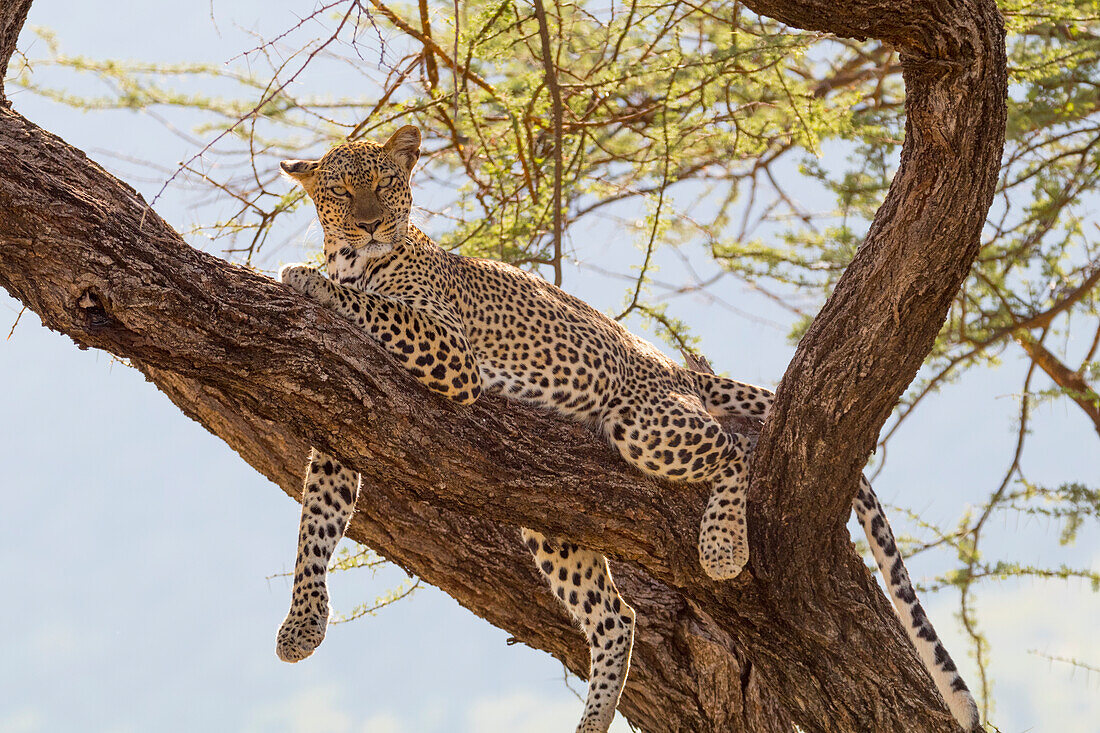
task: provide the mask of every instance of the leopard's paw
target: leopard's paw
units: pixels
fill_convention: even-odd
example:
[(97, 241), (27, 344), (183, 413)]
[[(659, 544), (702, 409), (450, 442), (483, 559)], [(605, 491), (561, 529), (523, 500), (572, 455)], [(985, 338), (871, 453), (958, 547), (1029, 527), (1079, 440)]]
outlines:
[(704, 536), (700, 538), (699, 551), (700, 562), (705, 572), (711, 579), (720, 581), (733, 579), (741, 573), (747, 563), (748, 558), (747, 551), (732, 543), (726, 538), (709, 538)]
[(607, 733), (615, 714), (615, 708), (611, 707), (609, 715), (606, 711), (603, 715), (589, 717), (587, 713), (576, 729), (576, 733)]
[(279, 276), (280, 281), (298, 291), (304, 293), (308, 293), (309, 286), (311, 282), (318, 278), (324, 278), (316, 268), (299, 264), (292, 264), (284, 266), (280, 269)]
[(327, 607), (323, 613), (314, 608), (303, 611), (291, 611), (284, 621), (278, 632), (276, 654), (282, 661), (292, 663), (300, 661), (311, 655), (324, 639), (328, 621)]

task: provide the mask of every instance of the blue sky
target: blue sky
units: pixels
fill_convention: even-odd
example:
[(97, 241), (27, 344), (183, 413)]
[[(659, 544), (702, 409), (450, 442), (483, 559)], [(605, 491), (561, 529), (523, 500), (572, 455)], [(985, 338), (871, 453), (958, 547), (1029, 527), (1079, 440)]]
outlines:
[[(407, 733), (423, 731), (572, 731), (582, 706), (563, 681), (561, 665), (545, 654), (506, 644), (507, 635), (472, 616), (439, 591), (428, 589), (370, 619), (334, 627), (315, 656), (297, 665), (284, 665), (274, 656), (274, 633), (288, 606), (289, 585), (281, 576), (293, 563), (298, 511), (294, 504), (125, 365), (100, 352), (81, 352), (26, 312), (10, 339), (0, 344), (1, 461), (5, 467), (0, 545), (7, 602), (0, 607), (0, 733), (230, 730), (269, 733)], [(1077, 584), (1023, 581), (990, 587), (979, 596), (980, 618), (992, 641), (997, 723), (1003, 731), (1093, 731), (1100, 716), (1100, 679), (1035, 656), (1031, 650), (1100, 663), (1097, 595)], [(896, 438), (876, 488), (885, 501), (907, 505), (936, 522), (949, 522), (993, 487), (1011, 454), (1022, 362), (1010, 357), (999, 370), (973, 373), (930, 400)], [(114, 6), (110, 23), (93, 4), (56, 4), (38, 0), (29, 22), (52, 27), (65, 51), (93, 56), (172, 61), (229, 59), (248, 45), (247, 28), (276, 33), (311, 8), (294, 3), (126, 2)], [(161, 181), (137, 179), (96, 152), (123, 151), (170, 166), (196, 152), (142, 113), (83, 115), (24, 93), (13, 95), (16, 109), (120, 173), (150, 199)], [(784, 329), (732, 314), (700, 298), (676, 301), (675, 314), (693, 325), (716, 368), (749, 381), (774, 385), (793, 352)], [(1029, 475), (1044, 481), (1098, 480), (1097, 437), (1075, 406), (1059, 402), (1041, 407), (1026, 462)], [(1040, 556), (1100, 568), (1096, 528), (1087, 529), (1075, 549), (1058, 550), (1057, 527), (1007, 518), (988, 548), (1019, 559)], [(575, 250), (590, 265), (637, 261), (639, 254), (629, 237), (596, 228), (573, 233)], [(341, 575), (332, 580), (335, 606), (344, 611), (395, 586), (402, 574), (390, 571)], [(621, 304), (623, 286), (584, 266), (566, 272), (566, 288), (607, 311)], [(955, 598), (946, 592), (926, 598), (930, 615), (970, 680), (975, 676), (954, 614)], [(787, 317), (751, 290), (724, 284), (721, 296), (741, 309), (783, 325)], [(173, 193), (157, 209), (181, 229), (204, 216), (186, 195)], [(316, 232), (282, 249), (268, 267), (303, 258), (317, 246)], [(0, 336), (14, 323), (20, 305), (0, 294)], [(918, 579), (945, 566), (946, 559), (927, 554), (910, 566)], [(662, 278), (676, 279), (680, 265), (671, 255), (662, 259)], [(417, 189), (418, 202), (430, 206), (433, 191)], [(23, 41), (32, 58), (45, 50)]]

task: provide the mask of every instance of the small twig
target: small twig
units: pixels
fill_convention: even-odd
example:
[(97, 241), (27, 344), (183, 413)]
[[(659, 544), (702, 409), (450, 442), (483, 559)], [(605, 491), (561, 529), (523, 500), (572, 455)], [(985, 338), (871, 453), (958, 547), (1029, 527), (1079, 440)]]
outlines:
[[(453, 69), (456, 75), (458, 74), (457, 62), (459, 57), (459, 46), (461, 23), (459, 0), (453, 0), (454, 20), (454, 29), (453, 50), (454, 58), (456, 65)], [(453, 102), (453, 107), (456, 120), (459, 115), (459, 84), (457, 76), (454, 78)], [(461, 86), (465, 87), (465, 77)], [(466, 66), (469, 69), (469, 57)]]
[[(423, 52), (423, 60), (430, 87), (433, 91), (439, 84), (438, 67), (433, 54), (430, 48), (425, 46)], [(422, 31), (426, 39), (431, 37), (431, 33), (429, 12), (427, 0), (419, 0), (419, 9)]]
[[(969, 531), (972, 539), (968, 552), (965, 583), (961, 586), (960, 603), (960, 617), (966, 632), (974, 644), (981, 688), (982, 719), (988, 719), (990, 700), (990, 684), (987, 667), (988, 661), (985, 657), (985, 638), (978, 629), (969, 601), (975, 577), (975, 570), (980, 556), (978, 548), (982, 531), (997, 504), (1001, 501), (1013, 476), (1018, 472), (1027, 434), (1030, 415), (1030, 385), (1037, 366), (1032, 361), (1023, 383), (1017, 440), (1012, 460), (997, 490), (993, 493), (980, 516)], [(1046, 331), (1040, 339), (1045, 339)]]
[[(360, 0), (355, 0), (341, 19), (336, 29), (329, 38), (312, 50), (298, 69), (287, 79), (272, 90), (270, 84), (259, 102), (247, 113), (239, 118), (235, 122), (220, 133), (204, 147), (179, 166), (176, 170), (164, 183), (148, 205), (150, 211), (168, 187), (182, 172), (190, 167), (192, 163), (201, 157), (223, 138), (230, 134), (246, 121), (253, 118), (256, 114), (294, 82), (317, 55), (335, 41), (355, 10), (360, 7)], [(277, 78), (277, 72), (271, 83), (274, 84)], [(144, 214), (140, 225), (144, 226)]]
[(562, 228), (562, 126), (563, 109), (560, 90), (550, 44), (547, 17), (542, 0), (534, 0), (535, 13), (538, 20), (543, 61), (547, 85), (551, 94), (554, 132), (554, 167), (553, 208), (553, 252), (554, 284), (559, 287), (562, 283), (561, 250)]
[(20, 310), (10, 330), (6, 340), (10, 340), (10, 339), (13, 334), (15, 329), (19, 322), (22, 315), (28, 308), (24, 305)]
[[(662, 117), (662, 131), (664, 148), (663, 153), (662, 179), (658, 191), (658, 199), (644, 260), (630, 304), (619, 314), (614, 319), (620, 321), (639, 307), (639, 299), (647, 277), (647, 272), (651, 262), (654, 251), (669, 178), (670, 157), (667, 116), (667, 111)], [(666, 98), (676, 76), (675, 72), (670, 76), (666, 92)]]
[(414, 28), (379, 0), (370, 0), (371, 4), (403, 32), (419, 41), (425, 48), (430, 50), (447, 66), (464, 79), (470, 80), (494, 97), (497, 97), (495, 90), (488, 82), (465, 66), (458, 63), (457, 59), (453, 59), (433, 40)]
[(1047, 654), (1031, 648), (1027, 653), (1046, 659), (1051, 662), (1058, 662), (1069, 665), (1075, 668), (1082, 669), (1089, 673), (1095, 672), (1100, 674), (1100, 667), (1090, 665), (1075, 659), (1061, 656)]
[(369, 608), (356, 611), (349, 616), (345, 617), (337, 617), (332, 619), (332, 624), (346, 623), (374, 613), (376, 611), (393, 604), (406, 598), (421, 586), (422, 580), (418, 577), (413, 584), (403, 592), (396, 596), (382, 601)]
[(579, 701), (584, 702), (584, 698), (574, 689), (569, 680), (570, 672), (567, 666), (562, 662), (562, 674), (563, 672), (562, 680), (564, 685)]
[[(294, 31), (300, 28), (309, 21), (323, 14), (328, 10), (346, 1), (347, 0), (336, 0), (317, 8), (310, 14), (299, 19), (298, 23), (292, 26), (276, 36), (248, 50), (242, 52), (230, 58), (226, 63), (227, 65), (241, 58), (245, 58), (266, 48), (272, 47), (278, 42), (289, 35)], [(211, 17), (213, 20), (213, 12), (211, 12)]]

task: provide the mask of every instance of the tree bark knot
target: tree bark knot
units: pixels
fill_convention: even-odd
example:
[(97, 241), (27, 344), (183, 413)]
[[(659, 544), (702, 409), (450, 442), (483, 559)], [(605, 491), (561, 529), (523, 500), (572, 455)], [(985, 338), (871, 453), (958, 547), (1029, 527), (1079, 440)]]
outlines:
[(92, 330), (106, 328), (112, 325), (113, 320), (107, 313), (103, 305), (102, 300), (96, 290), (89, 288), (83, 291), (76, 304), (84, 320), (88, 330)]

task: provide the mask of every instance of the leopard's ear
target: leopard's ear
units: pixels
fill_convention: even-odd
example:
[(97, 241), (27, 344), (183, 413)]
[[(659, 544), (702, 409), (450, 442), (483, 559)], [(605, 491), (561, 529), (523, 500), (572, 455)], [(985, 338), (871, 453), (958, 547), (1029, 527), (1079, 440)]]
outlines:
[(320, 161), (302, 160), (285, 160), (280, 163), (280, 167), (284, 174), (292, 178), (304, 187), (307, 191), (311, 190), (313, 184), (315, 180)]
[(384, 145), (384, 149), (390, 156), (407, 175), (411, 176), (412, 170), (420, 155), (421, 135), (418, 129), (411, 125), (406, 125), (395, 132)]

